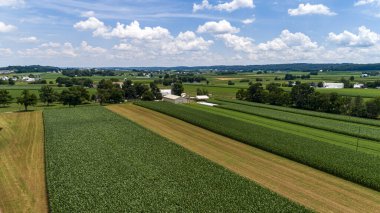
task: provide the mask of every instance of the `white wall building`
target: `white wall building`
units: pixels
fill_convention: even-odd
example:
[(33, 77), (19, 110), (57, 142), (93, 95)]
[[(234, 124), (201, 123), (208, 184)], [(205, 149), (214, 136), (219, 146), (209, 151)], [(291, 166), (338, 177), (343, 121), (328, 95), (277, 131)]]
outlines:
[(323, 88), (330, 89), (343, 89), (344, 87), (344, 83), (329, 83), (323, 82)]
[(364, 88), (364, 84), (357, 84), (357, 83), (353, 85), (353, 88)]
[(188, 100), (188, 99), (185, 98), (180, 96), (172, 95), (171, 94), (169, 95), (163, 96), (163, 101), (164, 101), (176, 104), (181, 104), (190, 102)]
[(196, 100), (200, 100), (198, 101), (205, 100), (209, 100), (209, 96), (205, 95), (197, 95), (196, 98)]
[(171, 95), (171, 89), (160, 89), (160, 94), (161, 92), (162, 96)]

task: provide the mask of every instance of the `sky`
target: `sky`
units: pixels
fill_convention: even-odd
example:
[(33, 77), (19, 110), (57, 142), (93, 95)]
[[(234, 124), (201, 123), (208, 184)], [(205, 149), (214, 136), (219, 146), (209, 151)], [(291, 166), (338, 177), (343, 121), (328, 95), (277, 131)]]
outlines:
[(0, 66), (17, 65), (45, 65), (65, 67), (99, 67), (189, 66), (222, 65), (276, 64), (285, 63), (380, 63), (380, 0), (220, 0), (62, 0), (0, 0)]

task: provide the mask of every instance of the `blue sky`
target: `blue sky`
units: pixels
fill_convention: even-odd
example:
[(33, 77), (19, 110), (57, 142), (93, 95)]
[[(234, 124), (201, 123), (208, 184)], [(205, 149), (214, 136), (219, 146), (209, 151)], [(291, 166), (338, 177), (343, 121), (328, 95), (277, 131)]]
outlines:
[(62, 0), (58, 1), (46, 0), (0, 0), (0, 66), (40, 64), (44, 65), (89, 67), (104, 66), (139, 66), (218, 65), (284, 63), (310, 62), (315, 63), (338, 63), (342, 62), (369, 63), (380, 63), (380, 0), (311, 0), (307, 1), (293, 0), (272, 1), (266, 0), (188, 0), (184, 1), (174, 0)]

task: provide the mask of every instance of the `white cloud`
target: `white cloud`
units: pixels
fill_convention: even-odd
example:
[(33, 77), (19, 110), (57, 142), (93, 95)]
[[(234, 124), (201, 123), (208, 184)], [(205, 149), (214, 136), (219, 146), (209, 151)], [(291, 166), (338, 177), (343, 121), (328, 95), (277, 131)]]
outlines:
[(60, 43), (52, 42), (47, 42), (49, 43), (44, 43), (40, 45), (40, 47), (49, 48), (49, 47), (52, 48), (57, 48), (61, 46), (61, 44)]
[(379, 6), (380, 6), (380, 0), (361, 0), (357, 1), (354, 5), (357, 6), (361, 6), (371, 4), (375, 4)]
[(231, 12), (241, 8), (254, 8), (255, 6), (253, 2), (253, 0), (233, 0), (229, 2), (221, 3), (214, 5), (210, 4), (208, 0), (203, 0), (201, 4), (198, 4), (194, 3), (193, 6), (193, 12), (197, 12), (197, 11), (206, 9), (210, 10), (214, 10), (225, 11)]
[(231, 34), (225, 34), (221, 35), (217, 35), (216, 37), (223, 40), (226, 46), (232, 48), (236, 51), (240, 51), (244, 52), (249, 53), (253, 52), (255, 48), (253, 42), (255, 41), (252, 39), (247, 37), (243, 37)]
[(0, 33), (5, 33), (13, 31), (17, 29), (16, 27), (12, 25), (8, 25), (3, 22), (0, 21)]
[(25, 37), (18, 39), (22, 42), (27, 43), (37, 43), (38, 41), (37, 37), (33, 36), (29, 36), (31, 37)]
[(106, 49), (99, 47), (94, 47), (90, 45), (85, 41), (82, 41), (81, 46), (81, 50), (85, 51), (85, 52), (96, 55), (106, 53), (107, 51)]
[(31, 48), (23, 50), (19, 50), (18, 52), (19, 56), (23, 57), (38, 58), (46, 58), (63, 57), (67, 57), (72, 58), (78, 56), (77, 50), (75, 49), (71, 43), (67, 42), (63, 43), (63, 44), (51, 42), (47, 43), (45, 43), (35, 48)]
[(290, 9), (288, 10), (288, 14), (292, 16), (311, 15), (321, 15), (332, 16), (337, 15), (336, 13), (331, 11), (328, 7), (322, 4), (312, 4), (308, 3), (306, 4), (299, 4), (298, 8), (294, 9)]
[(81, 17), (89, 17), (87, 18), (91, 17), (94, 17), (95, 16), (95, 12), (93, 11), (85, 11), (81, 13)]
[(87, 30), (94, 30), (93, 33), (94, 36), (101, 36), (107, 33), (109, 29), (105, 26), (105, 24), (96, 18), (94, 17), (90, 17), (85, 21), (81, 21), (75, 24), (74, 23), (74, 28), (78, 30), (84, 31)]
[(345, 31), (339, 34), (332, 33), (329, 33), (328, 40), (339, 45), (345, 46), (356, 47), (366, 47), (373, 46), (379, 43), (380, 39), (380, 35), (372, 31), (364, 26), (360, 26), (358, 30), (358, 34), (355, 34), (351, 32), (347, 31)]
[(198, 33), (202, 33), (221, 34), (227, 34), (225, 33), (232, 34), (237, 33), (240, 31), (239, 29), (232, 26), (229, 22), (225, 20), (222, 20), (218, 22), (207, 22), (203, 25), (199, 26), (197, 30)]
[(16, 8), (24, 5), (25, 3), (25, 1), (23, 0), (0, 0), (0, 7), (11, 7)]
[(253, 24), (251, 23), (255, 22), (256, 19), (254, 18), (250, 18), (242, 20), (242, 23), (248, 25), (249, 24)]
[(114, 37), (126, 39), (125, 38), (135, 39), (146, 40), (156, 40), (169, 37), (170, 36), (170, 32), (166, 29), (159, 26), (157, 27), (149, 27), (141, 28), (139, 22), (137, 21), (133, 21), (130, 25), (126, 25), (119, 23), (117, 23), (117, 25), (109, 34), (105, 34)]
[(11, 49), (7, 48), (0, 48), (0, 56), (5, 56), (3, 57), (7, 56), (11, 56), (13, 53), (13, 51)]
[(210, 40), (206, 41), (201, 37), (197, 37), (195, 33), (191, 31), (187, 31), (185, 32), (181, 32), (175, 39), (170, 42), (166, 44), (164, 42), (163, 48), (164, 52), (168, 51), (169, 53), (176, 54), (180, 53), (183, 51), (204, 51), (209, 49), (209, 48), (213, 43), (214, 42)]

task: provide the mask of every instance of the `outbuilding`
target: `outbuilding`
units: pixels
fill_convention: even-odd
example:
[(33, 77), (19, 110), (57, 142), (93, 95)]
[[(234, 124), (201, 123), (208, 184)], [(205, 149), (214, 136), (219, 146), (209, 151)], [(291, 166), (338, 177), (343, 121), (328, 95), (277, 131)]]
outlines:
[(344, 87), (344, 83), (329, 83), (323, 82), (323, 88), (332, 89), (343, 89)]
[(160, 89), (160, 94), (161, 92), (162, 96), (170, 95), (172, 91), (170, 90), (172, 89)]
[(170, 95), (172, 94), (168, 95), (167, 95), (163, 97), (163, 101), (170, 102), (175, 104), (179, 104), (188, 103), (188, 99), (185, 98), (180, 96), (174, 95)]
[(209, 100), (209, 96), (205, 95), (197, 95), (196, 98), (196, 100), (200, 101)]

